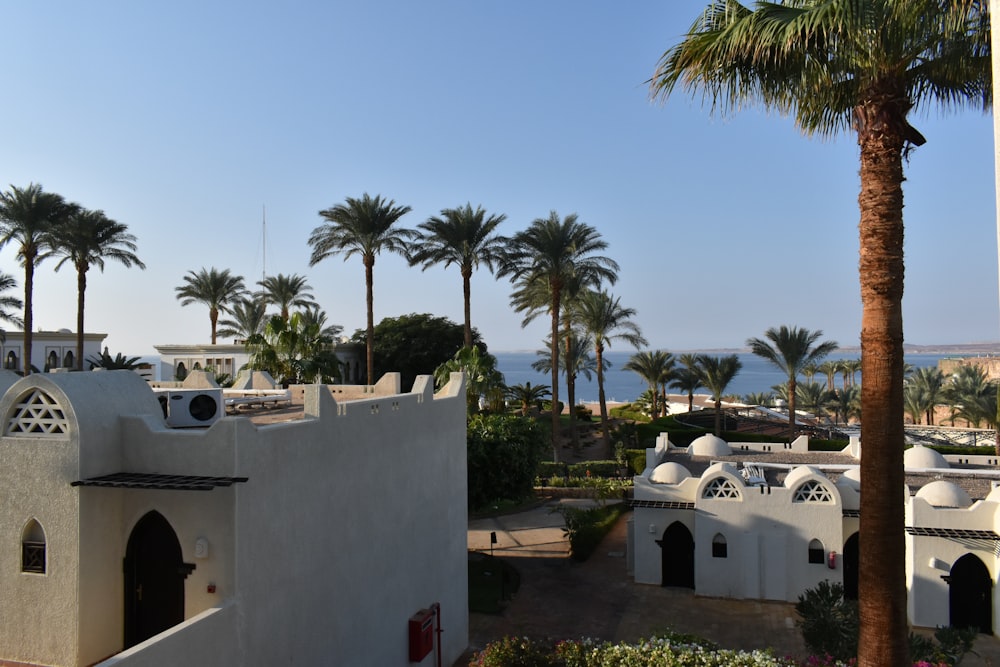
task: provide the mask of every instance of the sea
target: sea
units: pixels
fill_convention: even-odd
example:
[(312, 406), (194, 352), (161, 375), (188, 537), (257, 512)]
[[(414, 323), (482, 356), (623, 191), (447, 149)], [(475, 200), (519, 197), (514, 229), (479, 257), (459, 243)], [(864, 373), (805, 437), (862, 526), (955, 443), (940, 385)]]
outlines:
[[(727, 388), (727, 394), (744, 395), (751, 393), (771, 391), (773, 386), (784, 383), (787, 379), (782, 372), (765, 360), (748, 352), (736, 353), (742, 363), (742, 369)], [(630, 351), (608, 351), (604, 356), (612, 365), (605, 373), (605, 393), (608, 401), (631, 402), (649, 388), (646, 383), (637, 373), (621, 369), (634, 352)], [(508, 386), (529, 382), (533, 384), (550, 384), (550, 374), (536, 371), (530, 365), (540, 357), (534, 352), (495, 352), (499, 369), (504, 375), (504, 381)], [(581, 374), (576, 380), (576, 400), (580, 403), (590, 403), (599, 401), (596, 374), (589, 381)], [(938, 360), (956, 355), (930, 354), (905, 354), (905, 362), (916, 368), (938, 366)], [(826, 359), (831, 360), (860, 358), (860, 352), (846, 353), (830, 354)], [(566, 401), (565, 378), (560, 376), (559, 391), (560, 399)], [(819, 374), (814, 379), (818, 382), (826, 382), (825, 375)], [(731, 354), (727, 352), (709, 351), (705, 354)], [(836, 382), (837, 387), (841, 386), (842, 378), (838, 375)], [(709, 393), (703, 389), (698, 393)], [(862, 379), (859, 372), (857, 379)]]

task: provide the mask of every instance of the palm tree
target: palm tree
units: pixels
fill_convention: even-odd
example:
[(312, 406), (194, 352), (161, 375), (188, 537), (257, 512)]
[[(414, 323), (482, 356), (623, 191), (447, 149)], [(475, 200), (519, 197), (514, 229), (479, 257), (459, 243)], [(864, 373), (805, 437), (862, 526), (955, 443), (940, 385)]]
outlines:
[[(589, 338), (580, 336), (575, 332), (571, 330), (563, 335), (566, 347), (559, 356), (560, 370), (566, 377), (569, 429), (572, 444), (574, 451), (578, 451), (580, 447), (576, 421), (576, 401), (575, 388), (576, 378), (581, 374), (589, 381), (597, 368), (597, 362), (589, 353), (592, 348), (592, 342)], [(537, 350), (538, 359), (531, 364), (532, 368), (540, 372), (550, 372), (551, 357), (548, 350)]]
[(262, 299), (263, 303), (278, 306), (281, 318), (288, 322), (291, 308), (305, 308), (317, 306), (306, 278), (297, 274), (285, 275), (280, 273), (274, 276), (269, 276), (256, 283), (262, 288)]
[(106, 259), (114, 260), (127, 268), (134, 266), (145, 270), (145, 265), (136, 254), (136, 237), (128, 232), (128, 226), (108, 218), (102, 210), (89, 210), (74, 206), (70, 214), (54, 225), (52, 232), (52, 253), (63, 258), (56, 264), (56, 271), (67, 262), (72, 263), (77, 273), (77, 321), (76, 370), (83, 370), (83, 364), (85, 296), (87, 285), (87, 273), (93, 265), (103, 272)]
[(862, 360), (860, 359), (841, 360), (842, 368), (842, 373), (844, 373), (845, 382), (849, 379), (850, 386), (858, 386), (856, 375), (862, 370)]
[(978, 428), (984, 420), (990, 426), (996, 421), (996, 402), (997, 384), (990, 380), (982, 367), (975, 365), (960, 365), (943, 391), (945, 398), (951, 402), (954, 409), (952, 417), (965, 419), (969, 425)]
[(35, 267), (48, 255), (51, 248), (51, 232), (53, 225), (63, 219), (73, 209), (60, 195), (43, 191), (42, 186), (33, 183), (24, 188), (11, 185), (8, 191), (0, 194), (0, 248), (12, 242), (17, 244), (17, 255), (24, 270), (23, 328), (24, 334), (24, 375), (31, 374), (33, 326), (33, 292)]
[[(11, 310), (20, 310), (24, 307), (22, 300), (16, 297), (4, 294), (3, 293), (9, 290), (16, 288), (16, 279), (12, 276), (6, 273), (0, 272), (0, 321), (4, 321), (19, 327), (23, 327), (23, 320), (15, 313)], [(4, 329), (0, 328), (0, 343), (5, 342), (6, 338)]]
[(779, 369), (786, 375), (788, 388), (789, 436), (794, 438), (795, 434), (796, 401), (797, 395), (797, 377), (809, 364), (815, 364), (837, 348), (837, 343), (833, 341), (817, 342), (822, 335), (822, 330), (811, 331), (807, 329), (782, 325), (777, 328), (769, 328), (764, 335), (764, 339), (756, 338), (748, 339), (746, 343), (752, 353), (768, 361)]
[(610, 296), (606, 291), (587, 290), (571, 303), (571, 318), (577, 325), (593, 342), (596, 366), (602, 434), (609, 449), (609, 459), (611, 455), (611, 443), (604, 383), (604, 350), (610, 348), (613, 340), (622, 340), (637, 348), (647, 343), (638, 326), (631, 320), (636, 314), (635, 309), (622, 307), (619, 298)]
[(505, 393), (506, 397), (520, 403), (522, 416), (526, 416), (530, 409), (531, 405), (536, 404), (547, 396), (551, 394), (548, 385), (532, 385), (530, 381), (522, 384), (508, 386)]
[(704, 387), (709, 389), (715, 402), (715, 436), (721, 435), (721, 402), (727, 386), (732, 381), (742, 368), (742, 364), (737, 355), (733, 354), (725, 356), (698, 355), (695, 369), (699, 376)]
[[(928, 425), (934, 425), (934, 415), (937, 404), (941, 402), (944, 396), (945, 376), (937, 367), (922, 367), (914, 370), (913, 374), (906, 379), (906, 385), (915, 387), (915, 390), (910, 390), (911, 395), (920, 396), (920, 404)], [(918, 417), (914, 422), (919, 423)]]
[(824, 410), (827, 403), (830, 398), (830, 393), (826, 388), (825, 384), (812, 381), (808, 381), (797, 385), (796, 390), (796, 402), (812, 412), (817, 419), (821, 419), (824, 415)]
[(441, 210), (440, 216), (434, 216), (418, 226), (419, 231), (409, 258), (410, 265), (423, 264), (423, 271), (436, 264), (443, 264), (447, 267), (455, 263), (459, 268), (463, 283), (464, 317), (464, 345), (469, 348), (473, 345), (471, 318), (471, 279), (473, 272), (482, 263), (492, 272), (504, 249), (503, 239), (495, 233), (497, 228), (507, 217), (502, 214), (487, 216), (485, 211), (479, 205), (474, 212), (468, 202), (464, 207)]
[(226, 309), (228, 317), (219, 321), (217, 335), (224, 338), (232, 337), (238, 341), (245, 341), (254, 335), (262, 333), (267, 320), (266, 309), (266, 303), (259, 299), (242, 297), (233, 301)]
[(623, 369), (635, 372), (648, 384), (652, 395), (651, 416), (654, 420), (659, 416), (658, 387), (665, 379), (669, 382), (674, 376), (674, 368), (675, 360), (672, 354), (666, 351), (658, 350), (654, 351), (644, 351), (633, 354), (627, 362), (623, 365)]
[(688, 397), (688, 412), (693, 412), (693, 398), (695, 391), (702, 387), (701, 380), (696, 368), (697, 364), (697, 355), (692, 353), (684, 353), (679, 356), (678, 360), (684, 367), (675, 371), (673, 380), (669, 384), (670, 387), (681, 391), (687, 393)]
[(769, 407), (773, 403), (774, 395), (772, 392), (753, 392), (742, 396), (742, 402), (748, 405), (755, 406)]
[[(504, 241), (507, 247), (497, 273), (498, 277), (508, 277), (520, 287), (536, 284), (545, 288), (549, 297), (548, 311), (551, 319), (550, 341), (552, 402), (554, 406), (558, 404), (559, 341), (559, 328), (563, 291), (568, 282), (572, 282), (581, 287), (594, 287), (605, 281), (613, 284), (617, 278), (618, 264), (608, 257), (598, 254), (608, 247), (595, 229), (584, 223), (579, 222), (576, 214), (571, 214), (562, 219), (553, 210), (549, 217), (535, 219), (529, 228)], [(555, 453), (559, 428), (559, 413), (554, 409), (551, 416), (553, 447)]]
[(818, 373), (825, 375), (827, 390), (832, 392), (835, 388), (835, 379), (840, 367), (840, 362), (836, 360), (825, 360), (817, 366)]
[(990, 109), (991, 87), (988, 7), (981, 1), (897, 0), (783, 0), (758, 3), (753, 11), (732, 0), (716, 0), (693, 25), (681, 43), (665, 52), (651, 80), (653, 95), (668, 96), (678, 84), (711, 100), (712, 108), (732, 112), (756, 101), (769, 110), (793, 115), (799, 128), (809, 134), (829, 135), (853, 129), (860, 149), (860, 277), (862, 306), (863, 439), (878, 446), (868, 447), (862, 461), (861, 555), (859, 572), (860, 610), (859, 666), (907, 664), (908, 659), (902, 498), (898, 490), (903, 487), (903, 336), (901, 303), (903, 290), (903, 155), (926, 140), (906, 119), (911, 108), (935, 105), (945, 109), (976, 105)]
[(279, 315), (271, 315), (262, 332), (247, 339), (246, 346), (251, 355), (248, 366), (255, 370), (266, 370), (276, 379), (284, 382), (305, 381), (330, 381), (340, 377), (339, 361), (333, 351), (331, 338), (323, 334), (318, 324), (304, 321), (301, 313), (295, 312), (286, 320)]
[(329, 324), (326, 312), (318, 307), (305, 307), (300, 313), (303, 324), (316, 325), (321, 333), (335, 342), (341, 334), (344, 326), (336, 324)]
[(493, 355), (482, 351), (479, 346), (461, 347), (453, 357), (436, 368), (433, 375), (438, 389), (449, 383), (451, 372), (462, 372), (466, 374), (468, 384), (466, 392), (468, 415), (479, 411), (481, 401), (492, 409), (501, 409), (505, 387), (504, 377), (497, 367), (497, 360)]
[(860, 418), (860, 388), (856, 386), (846, 386), (834, 391), (828, 402), (828, 407), (834, 410), (835, 418), (839, 420), (842, 419), (844, 423), (848, 423), (852, 417)]
[(208, 270), (202, 268), (197, 272), (191, 271), (183, 278), (184, 284), (175, 288), (177, 299), (181, 300), (181, 305), (186, 306), (193, 303), (201, 303), (208, 306), (211, 326), (211, 344), (215, 345), (217, 341), (217, 326), (220, 313), (228, 311), (227, 306), (245, 296), (246, 290), (243, 277), (232, 275), (228, 269), (218, 270), (214, 267)]
[(356, 254), (361, 257), (365, 270), (367, 320), (366, 333), (366, 347), (367, 381), (369, 385), (374, 384), (374, 364), (373, 349), (374, 327), (373, 298), (373, 268), (376, 256), (384, 251), (406, 255), (409, 241), (416, 237), (415, 231), (392, 226), (412, 208), (408, 206), (397, 206), (394, 200), (385, 200), (379, 195), (372, 198), (365, 192), (360, 199), (346, 197), (345, 202), (319, 212), (326, 222), (313, 230), (308, 241), (312, 249), (310, 267), (326, 258), (335, 255), (343, 255), (345, 261)]

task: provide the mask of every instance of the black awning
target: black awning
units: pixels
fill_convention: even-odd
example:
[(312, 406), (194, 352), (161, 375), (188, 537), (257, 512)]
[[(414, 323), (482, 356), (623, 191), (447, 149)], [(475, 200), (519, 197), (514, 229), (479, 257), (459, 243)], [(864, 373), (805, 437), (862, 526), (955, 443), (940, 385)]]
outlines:
[(71, 486), (85, 486), (136, 489), (209, 491), (217, 487), (227, 487), (235, 483), (242, 483), (247, 481), (248, 477), (218, 477), (183, 475), (175, 475), (148, 473), (133, 473), (122, 472), (71, 482)]
[(996, 532), (984, 530), (961, 529), (930, 527), (913, 527), (907, 526), (905, 529), (907, 533), (917, 536), (923, 536), (940, 537), (954, 539), (991, 540), (1000, 540), (1000, 536)]
[(691, 502), (665, 501), (643, 500), (632, 500), (627, 503), (633, 508), (647, 508), (670, 509), (695, 510), (695, 503)]

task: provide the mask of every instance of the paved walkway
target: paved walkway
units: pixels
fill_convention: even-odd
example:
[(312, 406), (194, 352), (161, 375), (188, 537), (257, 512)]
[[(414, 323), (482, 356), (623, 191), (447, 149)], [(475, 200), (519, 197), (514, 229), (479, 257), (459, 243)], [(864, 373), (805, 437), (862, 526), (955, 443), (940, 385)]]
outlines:
[[(500, 615), (470, 613), (470, 648), (477, 651), (494, 639), (509, 635), (556, 639), (588, 637), (616, 642), (634, 641), (666, 629), (693, 634), (715, 641), (723, 647), (738, 649), (772, 648), (776, 654), (804, 657), (807, 653), (795, 624), (797, 616), (791, 603), (703, 598), (686, 589), (634, 584), (626, 571), (625, 550), (628, 514), (621, 519), (587, 562), (579, 563), (569, 559), (561, 514), (551, 512), (558, 504), (585, 505), (592, 501), (563, 499), (520, 514), (470, 521), (468, 534), (469, 548), (489, 553), (491, 531), (497, 534), (494, 555), (508, 559), (521, 575), (521, 590)], [(981, 657), (967, 656), (962, 667), (1000, 665), (1000, 639), (980, 635), (975, 648)], [(467, 656), (454, 665), (469, 665)]]

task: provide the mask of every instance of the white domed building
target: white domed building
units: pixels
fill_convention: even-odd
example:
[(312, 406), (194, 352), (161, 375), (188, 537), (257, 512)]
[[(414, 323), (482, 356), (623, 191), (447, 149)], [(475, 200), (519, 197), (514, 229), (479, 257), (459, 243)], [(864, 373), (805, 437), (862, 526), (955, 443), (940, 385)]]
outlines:
[[(648, 469), (635, 478), (633, 519), (630, 534), (630, 565), (637, 583), (693, 588), (698, 595), (795, 602), (801, 593), (826, 579), (843, 583), (847, 597), (858, 597), (858, 535), (861, 505), (860, 469), (847, 452), (861, 452), (857, 442), (845, 451), (845, 465), (802, 465), (804, 447), (796, 445), (798, 464), (781, 464), (793, 447), (781, 444), (728, 443), (713, 435), (703, 435), (683, 449), (661, 445), (647, 451)], [(1000, 572), (1000, 486), (977, 502), (955, 480), (965, 471), (955, 470), (946, 458), (929, 447), (915, 446), (905, 452), (905, 467), (914, 474), (910, 481), (933, 478), (918, 488), (899, 490), (906, 495), (906, 569), (910, 623), (916, 626), (974, 626), (993, 635), (1000, 617), (1000, 602), (993, 586)], [(745, 463), (736, 460), (743, 454), (763, 454)], [(994, 466), (988, 474), (1000, 477)]]

